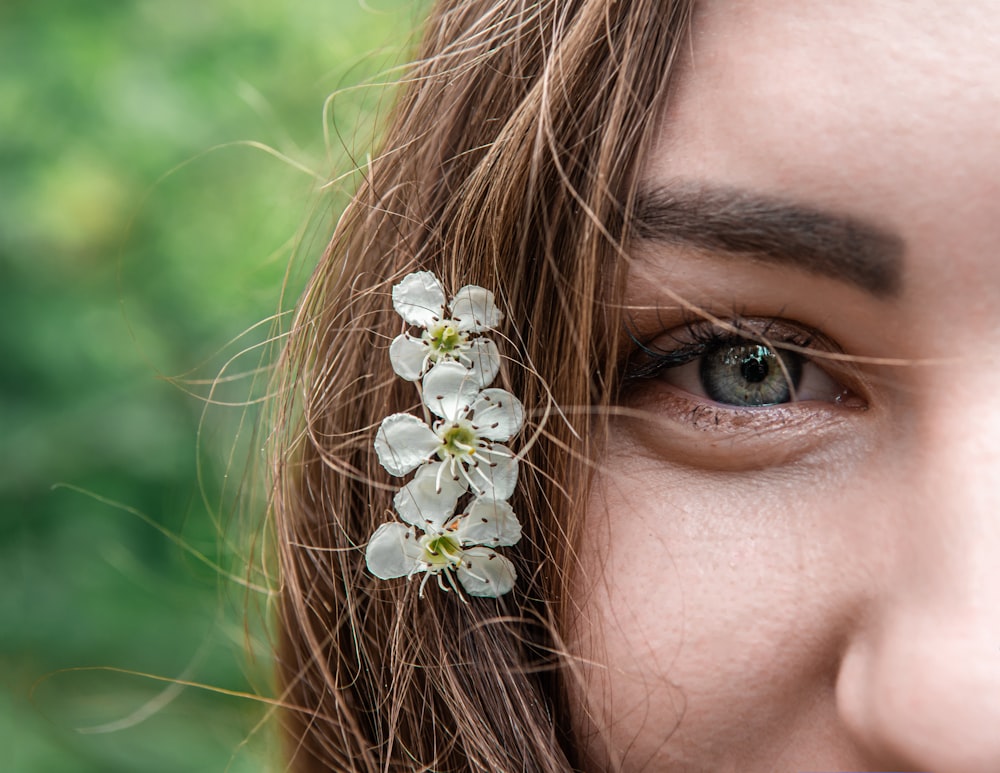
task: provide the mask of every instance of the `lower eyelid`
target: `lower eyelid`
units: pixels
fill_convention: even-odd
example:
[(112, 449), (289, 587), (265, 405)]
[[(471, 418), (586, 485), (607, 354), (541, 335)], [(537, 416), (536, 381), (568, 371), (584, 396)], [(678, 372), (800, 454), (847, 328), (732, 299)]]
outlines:
[(625, 423), (622, 428), (655, 458), (688, 467), (729, 472), (759, 470), (796, 463), (836, 442), (855, 443), (861, 434), (853, 412), (832, 405), (818, 406), (814, 403), (794, 403), (752, 408), (729, 406), (707, 401), (672, 386), (642, 382), (622, 417)]

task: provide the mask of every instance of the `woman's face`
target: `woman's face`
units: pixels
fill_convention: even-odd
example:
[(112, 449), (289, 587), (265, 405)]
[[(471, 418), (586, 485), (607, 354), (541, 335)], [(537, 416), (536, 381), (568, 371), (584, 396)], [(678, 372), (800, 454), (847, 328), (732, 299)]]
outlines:
[[(698, 9), (692, 40), (653, 154), (641, 165), (645, 202), (627, 291), (631, 332), (645, 347), (628, 368), (622, 415), (613, 419), (609, 447), (591, 497), (576, 591), (581, 610), (571, 643), (585, 665), (575, 720), (597, 767), (658, 771), (836, 771), (913, 770), (941, 773), (995, 773), (1000, 767), (1000, 6), (995, 2), (769, 0), (739, 3), (707, 0)], [(730, 325), (729, 333), (681, 307), (682, 298)], [(767, 346), (759, 341), (811, 349), (809, 357)]]

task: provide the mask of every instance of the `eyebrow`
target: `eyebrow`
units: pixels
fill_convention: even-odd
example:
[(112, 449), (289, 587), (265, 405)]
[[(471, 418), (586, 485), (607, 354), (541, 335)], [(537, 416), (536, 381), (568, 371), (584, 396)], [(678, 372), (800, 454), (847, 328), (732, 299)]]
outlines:
[(640, 240), (679, 245), (729, 256), (744, 256), (754, 260), (791, 266), (853, 284), (878, 297), (898, 296), (902, 285), (904, 242), (897, 234), (852, 216), (822, 211), (810, 206), (734, 188), (679, 184), (652, 188), (640, 192), (634, 209), (633, 232)]

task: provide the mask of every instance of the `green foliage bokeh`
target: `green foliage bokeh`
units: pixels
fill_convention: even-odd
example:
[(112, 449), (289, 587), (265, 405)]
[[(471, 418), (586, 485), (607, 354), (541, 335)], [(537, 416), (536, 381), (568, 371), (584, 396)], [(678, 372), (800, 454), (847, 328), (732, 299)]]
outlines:
[[(281, 327), (257, 322), (291, 306), (352, 182), (323, 185), (351, 168), (365, 151), (387, 94), (377, 87), (351, 87), (391, 78), (420, 19), (420, 3), (409, 0), (6, 0), (0, 6), (0, 428), (0, 737), (5, 769), (22, 773), (263, 770), (275, 751), (272, 732), (253, 730), (266, 705), (180, 684), (181, 680), (234, 691), (268, 693), (268, 638), (257, 626), (244, 627), (244, 611), (267, 612), (266, 594), (240, 586), (249, 554), (234, 527), (239, 492), (256, 484), (243, 473), (256, 454), (251, 403), (266, 391), (267, 337)], [(167, 681), (112, 670), (139, 671)]]

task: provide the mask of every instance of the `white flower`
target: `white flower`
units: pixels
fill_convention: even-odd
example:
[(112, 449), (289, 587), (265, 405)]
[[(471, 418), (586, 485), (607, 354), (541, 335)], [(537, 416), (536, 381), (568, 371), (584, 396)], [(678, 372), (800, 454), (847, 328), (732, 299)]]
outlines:
[(523, 406), (513, 395), (502, 389), (479, 390), (477, 375), (456, 362), (445, 361), (434, 366), (423, 379), (423, 402), (438, 419), (432, 426), (409, 414), (399, 413), (391, 415), (383, 421), (376, 435), (374, 446), (381, 463), (390, 474), (401, 476), (437, 458), (441, 463), (434, 466), (436, 492), (443, 492), (446, 481), (450, 480), (479, 494), (490, 494), (497, 499), (506, 499), (512, 494), (517, 478), (517, 464), (512, 451), (497, 442), (507, 440), (520, 429), (523, 419)]
[(501, 314), (495, 303), (493, 293), (477, 285), (466, 285), (457, 292), (448, 305), (451, 317), (445, 317), (445, 295), (439, 280), (430, 272), (422, 271), (409, 274), (393, 287), (392, 293), (394, 308), (407, 323), (423, 329), (418, 338), (406, 332), (394, 339), (389, 350), (390, 360), (394, 371), (405, 380), (416, 381), (435, 363), (455, 360), (474, 372), (481, 388), (493, 381), (500, 368), (499, 351), (492, 340), (471, 335), (491, 330), (500, 322)]
[[(520, 525), (509, 503), (486, 497), (474, 499), (467, 512), (438, 522), (439, 509), (436, 505), (433, 513), (418, 513), (408, 507), (399, 513), (408, 523), (386, 523), (378, 528), (369, 542), (366, 552), (366, 562), (370, 572), (383, 580), (425, 573), (420, 590), (420, 595), (429, 577), (437, 576), (439, 585), (444, 588), (441, 575), (454, 587), (453, 572), (469, 596), (497, 597), (511, 590), (516, 580), (516, 573), (511, 562), (487, 546), (500, 547), (516, 544), (521, 535)], [(421, 477), (422, 469), (414, 479), (414, 483)], [(424, 479), (433, 478), (431, 474), (424, 473)], [(422, 536), (416, 526), (426, 531)]]
[(499, 350), (492, 341), (478, 335), (498, 325), (501, 316), (491, 292), (473, 284), (462, 287), (446, 306), (442, 285), (431, 272), (410, 273), (392, 289), (394, 308), (407, 323), (423, 329), (418, 337), (405, 332), (390, 344), (390, 358), (394, 371), (405, 379), (418, 382), (425, 407), (435, 418), (426, 422), (410, 414), (396, 413), (383, 420), (376, 434), (374, 448), (383, 467), (394, 476), (417, 472), (394, 496), (394, 506), (402, 521), (382, 524), (370, 538), (366, 551), (366, 563), (371, 574), (384, 579), (423, 574), (420, 596), (430, 576), (446, 591), (445, 582), (462, 595), (458, 584), (471, 596), (497, 597), (510, 591), (517, 580), (513, 564), (493, 549), (517, 544), (521, 536), (521, 525), (508, 502), (517, 482), (517, 461), (510, 449), (500, 444), (520, 430), (525, 413), (519, 400), (505, 390), (487, 388), (500, 370)]
[[(447, 530), (459, 500), (467, 491), (462, 483), (440, 475), (444, 463), (438, 462), (419, 467), (412, 481), (400, 489), (394, 499), (394, 506), (403, 521), (424, 531), (439, 532)], [(520, 536), (520, 525), (510, 505), (492, 493), (477, 497), (468, 508), (467, 513), (475, 522), (465, 526), (465, 534), (471, 538), (469, 542), (496, 547), (515, 544)]]

